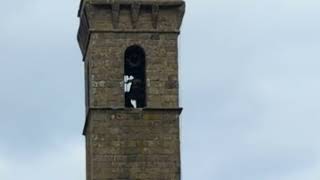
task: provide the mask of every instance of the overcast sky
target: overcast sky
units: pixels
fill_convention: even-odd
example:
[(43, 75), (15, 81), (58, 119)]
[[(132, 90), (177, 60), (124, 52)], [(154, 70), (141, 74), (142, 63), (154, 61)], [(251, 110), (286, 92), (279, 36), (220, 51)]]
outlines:
[[(320, 0), (187, 0), (187, 12), (184, 20), (180, 44), (181, 105), (184, 109), (182, 117), (182, 166), (183, 180), (320, 180), (320, 105), (320, 70)], [(0, 180), (85, 180), (84, 138), (81, 134), (84, 123), (84, 89), (83, 66), (76, 38), (78, 25), (77, 12), (79, 0), (20, 0), (10, 1), (0, 0), (0, 86)]]

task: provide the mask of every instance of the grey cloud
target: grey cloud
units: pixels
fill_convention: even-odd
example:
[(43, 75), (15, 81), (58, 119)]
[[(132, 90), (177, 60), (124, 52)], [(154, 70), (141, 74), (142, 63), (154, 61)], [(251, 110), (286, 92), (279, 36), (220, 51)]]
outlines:
[[(318, 111), (319, 93), (319, 31), (320, 26), (318, 22), (320, 2), (312, 0), (299, 1), (291, 0), (228, 1), (187, 0), (187, 10), (180, 42), (180, 52), (181, 102), (184, 109), (182, 120), (182, 171), (184, 180), (210, 180), (214, 179), (225, 180), (316, 180), (319, 176), (319, 158), (320, 147), (317, 139), (320, 115)], [(73, 179), (84, 179), (84, 155), (82, 151), (83, 141), (81, 134), (84, 118), (83, 70), (80, 52), (76, 43), (77, 17), (78, 0), (68, 1), (6, 1), (2, 2), (0, 43), (1, 54), (0, 79), (2, 86), (0, 90), (1, 111), (0, 144), (0, 179), (16, 180), (21, 178), (12, 176), (13, 169), (19, 174), (26, 173), (32, 167), (41, 168), (42, 174), (29, 174), (24, 179), (43, 179), (46, 173), (59, 172), (61, 176), (51, 176), (59, 180), (63, 176)], [(68, 167), (54, 168), (58, 161), (68, 162), (72, 169), (64, 172)], [(76, 149), (73, 157), (72, 146)], [(35, 158), (35, 162), (27, 164)]]

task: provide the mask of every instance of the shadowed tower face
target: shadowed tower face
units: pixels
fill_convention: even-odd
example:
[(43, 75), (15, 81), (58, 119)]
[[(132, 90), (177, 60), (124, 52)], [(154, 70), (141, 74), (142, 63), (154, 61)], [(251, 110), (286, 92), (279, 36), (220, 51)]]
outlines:
[(178, 0), (82, 0), (79, 11), (80, 23), (78, 35), (79, 44), (82, 52), (85, 69), (86, 103), (86, 121), (83, 133), (86, 138), (86, 156), (87, 180), (180, 180), (180, 144), (179, 117), (182, 110), (179, 105), (178, 72), (178, 56), (177, 39), (179, 35), (185, 8), (185, 2)]

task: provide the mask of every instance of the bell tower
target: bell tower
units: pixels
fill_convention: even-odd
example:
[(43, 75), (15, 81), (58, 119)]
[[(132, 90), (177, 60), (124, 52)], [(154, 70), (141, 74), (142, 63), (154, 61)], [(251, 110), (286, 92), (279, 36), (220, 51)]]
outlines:
[(82, 0), (80, 6), (78, 15), (80, 19), (80, 25), (78, 33), (78, 41), (82, 52), (85, 69), (86, 113), (86, 120), (83, 132), (86, 140), (86, 162), (87, 180), (181, 180), (180, 153), (180, 142), (179, 117), (182, 109), (179, 105), (178, 66), (178, 38), (185, 9), (185, 2), (181, 0)]

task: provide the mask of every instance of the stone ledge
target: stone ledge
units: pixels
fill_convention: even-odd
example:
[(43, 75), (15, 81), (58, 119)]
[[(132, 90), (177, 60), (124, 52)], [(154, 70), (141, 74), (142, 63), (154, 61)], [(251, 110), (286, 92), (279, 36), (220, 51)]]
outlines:
[(89, 32), (92, 33), (171, 33), (180, 34), (180, 30), (167, 30), (151, 29), (120, 29), (106, 30), (108, 29), (104, 30), (96, 29), (91, 28), (90, 30), (89, 28)]
[(116, 107), (92, 107), (88, 109), (90, 110), (88, 111), (93, 110), (97, 110), (114, 111), (129, 111), (134, 112), (151, 111), (181, 111), (184, 109), (180, 107), (176, 108), (132, 108)]
[(86, 132), (87, 125), (88, 127), (89, 118), (91, 111), (119, 111), (136, 112), (142, 112), (159, 111), (176, 111), (180, 115), (183, 109), (183, 108), (180, 107), (176, 108), (135, 108), (137, 109), (132, 108), (116, 107), (92, 107), (90, 108), (89, 108), (86, 114), (85, 124), (83, 130), (83, 135), (86, 135), (85, 130)]

